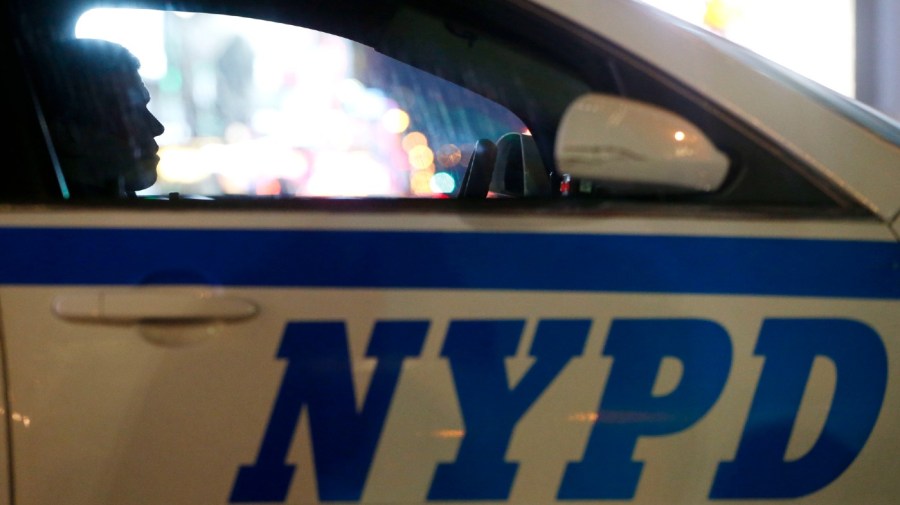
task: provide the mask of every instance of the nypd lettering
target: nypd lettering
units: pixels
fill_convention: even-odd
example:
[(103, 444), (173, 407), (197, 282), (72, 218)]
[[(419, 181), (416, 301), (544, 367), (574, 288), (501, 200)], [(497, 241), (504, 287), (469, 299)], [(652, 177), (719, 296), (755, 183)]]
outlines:
[[(828, 485), (846, 470), (863, 448), (878, 418), (884, 398), (888, 379), (886, 350), (880, 337), (869, 327), (859, 322), (846, 320), (767, 320), (763, 325), (755, 354), (766, 357), (764, 368), (735, 460), (720, 465), (710, 494), (710, 498), (794, 498), (812, 493)], [(784, 461), (784, 454), (814, 360), (818, 356), (823, 356), (833, 361), (837, 372), (837, 381), (830, 411), (819, 439), (805, 455), (794, 461)]]
[(313, 447), (320, 500), (356, 500), (360, 498), (397, 381), (403, 359), (420, 353), (428, 326), (427, 322), (379, 322), (374, 329), (366, 355), (377, 359), (378, 363), (362, 411), (356, 412), (347, 337), (342, 323), (293, 323), (288, 325), (277, 356), (289, 362), (255, 465), (240, 468), (231, 496), (231, 502), (276, 502), (285, 500), (295, 468), (284, 463), (303, 407), (307, 407), (313, 438)]
[[(765, 361), (734, 460), (719, 463), (709, 494), (710, 499), (788, 499), (811, 494), (829, 485), (847, 469), (862, 450), (878, 418), (887, 385), (887, 354), (880, 336), (861, 322), (841, 319), (772, 319), (764, 321), (754, 353)], [(317, 488), (320, 501), (360, 501), (405, 360), (420, 356), (429, 327), (429, 321), (379, 321), (373, 328), (366, 355), (378, 361), (361, 408), (357, 410), (347, 332), (343, 322), (294, 322), (287, 325), (277, 356), (288, 363), (254, 463), (238, 467), (230, 502), (285, 502), (296, 469), (286, 461), (303, 410), (308, 415)], [(632, 500), (642, 477), (643, 463), (632, 458), (640, 437), (663, 437), (684, 431), (702, 419), (716, 404), (732, 372), (733, 343), (726, 329), (714, 321), (697, 319), (614, 319), (602, 352), (612, 363), (582, 458), (566, 465), (557, 492), (557, 500)], [(449, 364), (465, 430), (455, 460), (436, 464), (426, 499), (433, 501), (501, 501), (509, 499), (519, 465), (505, 458), (515, 427), (572, 359), (583, 355), (592, 320), (539, 320), (529, 352), (533, 362), (513, 388), (508, 381), (503, 361), (516, 353), (525, 328), (524, 320), (459, 320), (450, 322), (440, 354)], [(820, 436), (805, 455), (787, 461), (785, 454), (815, 358), (831, 359), (838, 374), (832, 403)], [(660, 396), (653, 389), (664, 359), (679, 360), (683, 372), (675, 388)]]

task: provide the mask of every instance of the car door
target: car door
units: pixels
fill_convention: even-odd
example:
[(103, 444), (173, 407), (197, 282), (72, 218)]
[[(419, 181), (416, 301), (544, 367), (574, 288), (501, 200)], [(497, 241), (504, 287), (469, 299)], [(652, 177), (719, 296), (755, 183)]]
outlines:
[[(141, 198), (70, 201), (25, 191), (0, 210), (0, 298), (13, 499), (16, 504), (75, 503), (319, 503), (337, 501), (383, 503), (632, 501), (645, 503), (778, 500), (811, 503), (891, 503), (900, 490), (890, 470), (897, 451), (898, 386), (893, 368), (900, 359), (900, 248), (885, 219), (745, 124), (669, 89), (658, 101), (698, 124), (719, 145), (731, 146), (752, 168), (722, 182), (733, 190), (697, 196), (585, 184), (568, 198), (559, 190), (563, 173), (548, 178), (551, 196), (514, 194), (512, 198), (457, 199), (446, 181), (462, 181), (476, 147), (435, 141), (443, 129), (426, 130), (433, 162), (416, 165), (428, 152), (402, 146), (409, 133), (338, 153), (335, 136), (299, 150), (305, 169), (287, 168), (274, 142), (223, 152), (211, 143), (180, 144), (164, 152), (158, 171), (165, 177), (165, 162), (205, 152), (252, 167), (256, 181), (236, 195), (226, 172), (172, 178)], [(585, 65), (584, 76), (543, 89), (546, 75), (515, 74), (499, 84), (492, 105), (468, 101), (470, 91), (389, 70), (379, 83), (400, 83), (415, 97), (408, 112), (424, 124), (453, 124), (470, 141), (515, 129), (522, 114), (544, 164), (564, 165), (546, 156), (567, 98), (607, 85)], [(381, 51), (411, 65), (440, 60), (486, 36), (518, 42), (495, 23), (511, 13), (564, 35), (557, 44), (586, 52), (578, 31), (544, 12), (494, 1), (489, 11), (464, 23), (444, 7), (392, 11)], [(341, 9), (333, 6), (302, 22), (343, 35), (386, 13), (376, 10), (342, 20)], [(657, 94), (665, 79), (637, 64), (615, 74), (638, 86), (633, 96)], [(301, 35), (327, 41), (309, 52), (298, 69), (326, 73), (339, 53), (325, 35)], [(450, 66), (443, 77), (483, 94), (490, 79)], [(404, 178), (359, 175), (375, 159), (379, 166), (403, 165)], [(311, 138), (342, 121), (305, 124), (291, 123)], [(320, 105), (296, 96), (284, 103), (310, 114)], [(198, 129), (213, 105), (194, 100)], [(521, 54), (489, 46), (515, 69)], [(545, 55), (535, 59), (549, 73), (558, 64)], [(160, 11), (136, 13), (146, 27)], [(286, 28), (267, 24), (258, 37)], [(244, 131), (222, 127), (222, 139)], [(165, 90), (165, 78), (148, 86)], [(214, 37), (189, 30), (183, 36)], [(398, 163), (393, 148), (406, 150)], [(27, 170), (47, 170), (33, 161)]]

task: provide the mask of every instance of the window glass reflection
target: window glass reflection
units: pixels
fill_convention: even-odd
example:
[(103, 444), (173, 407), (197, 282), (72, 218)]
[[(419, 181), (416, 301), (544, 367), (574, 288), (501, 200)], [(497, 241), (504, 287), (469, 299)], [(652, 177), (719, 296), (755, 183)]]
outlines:
[(281, 24), (227, 16), (126, 9), (94, 9), (81, 16), (75, 32), (78, 37), (111, 39), (130, 49), (141, 61), (141, 74), (151, 94), (150, 108), (167, 129), (158, 139), (161, 147), (157, 183), (139, 195), (189, 194), (324, 197), (440, 197), (455, 193), (476, 139), (498, 138), (506, 132), (526, 132), (525, 124), (504, 108), (467, 90), (379, 54), (372, 49), (332, 35)]

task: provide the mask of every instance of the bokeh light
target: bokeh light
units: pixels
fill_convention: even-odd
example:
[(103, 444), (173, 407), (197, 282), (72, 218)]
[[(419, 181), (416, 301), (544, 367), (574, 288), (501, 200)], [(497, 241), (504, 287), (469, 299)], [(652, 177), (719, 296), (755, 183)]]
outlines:
[(433, 193), (438, 193), (449, 194), (453, 193), (456, 188), (456, 182), (450, 174), (444, 172), (433, 174), (429, 183), (429, 187)]
[(406, 135), (402, 140), (402, 146), (405, 151), (409, 152), (414, 148), (418, 146), (427, 146), (428, 142), (427, 138), (422, 132), (415, 131)]
[(424, 169), (432, 165), (435, 157), (433, 152), (427, 145), (418, 145), (409, 150), (408, 156), (409, 164), (415, 169)]
[(393, 108), (386, 111), (382, 117), (382, 125), (389, 133), (400, 134), (407, 130), (410, 124), (410, 117), (408, 113), (400, 109)]
[(459, 164), (462, 158), (461, 150), (455, 144), (443, 144), (437, 151), (436, 156), (438, 164), (446, 168), (450, 168)]

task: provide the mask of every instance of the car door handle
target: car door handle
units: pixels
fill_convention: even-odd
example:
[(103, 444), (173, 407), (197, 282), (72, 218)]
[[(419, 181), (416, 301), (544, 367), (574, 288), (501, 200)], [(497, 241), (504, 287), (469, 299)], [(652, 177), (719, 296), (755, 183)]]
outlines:
[(208, 290), (174, 291), (163, 289), (139, 289), (127, 292), (115, 291), (97, 292), (73, 295), (59, 295), (52, 302), (52, 312), (61, 319), (99, 322), (120, 323), (151, 322), (175, 322), (236, 321), (254, 317), (259, 311), (257, 304), (247, 300), (217, 294)]

